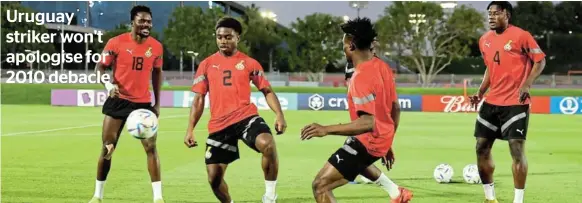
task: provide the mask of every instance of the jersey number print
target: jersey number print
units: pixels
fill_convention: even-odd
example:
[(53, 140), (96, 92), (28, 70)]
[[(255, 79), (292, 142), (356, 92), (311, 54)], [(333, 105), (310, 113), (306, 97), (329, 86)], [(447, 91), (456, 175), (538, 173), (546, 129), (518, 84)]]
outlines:
[(223, 85), (226, 86), (230, 86), (232, 85), (231, 80), (232, 74), (231, 70), (224, 70), (223, 73)]
[(497, 63), (497, 65), (500, 65), (500, 62), (499, 51), (496, 51), (494, 56), (493, 61)]
[(143, 57), (133, 57), (132, 70), (136, 70), (141, 71), (143, 68), (143, 59), (144, 61)]

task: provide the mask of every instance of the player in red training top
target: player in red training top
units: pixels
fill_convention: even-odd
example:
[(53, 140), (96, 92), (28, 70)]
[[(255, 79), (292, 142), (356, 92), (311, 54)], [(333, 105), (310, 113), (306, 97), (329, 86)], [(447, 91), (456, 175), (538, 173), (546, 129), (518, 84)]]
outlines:
[[(163, 48), (160, 42), (149, 36), (152, 25), (152, 14), (149, 8), (144, 6), (136, 6), (131, 9), (130, 17), (132, 24), (131, 31), (112, 38), (108, 41), (103, 51), (103, 60), (97, 64), (96, 71), (100, 74), (104, 74), (106, 68), (111, 67), (113, 71), (113, 82), (108, 82), (104, 84), (110, 95), (103, 105), (102, 112), (105, 116), (103, 121), (102, 134), (103, 145), (98, 163), (97, 178), (94, 196), (90, 203), (102, 202), (104, 185), (111, 166), (111, 158), (127, 118), (132, 111), (141, 108), (150, 110), (159, 116), (160, 89), (162, 80)], [(163, 202), (159, 160), (156, 147), (156, 134), (151, 138), (141, 141), (147, 155), (147, 163), (153, 189), (154, 202), (159, 203)], [(149, 86), (152, 78), (155, 102), (152, 108)]]
[(530, 106), (530, 97), (529, 90), (534, 81), (541, 73), (545, 65), (545, 55), (540, 48), (530, 33), (510, 24), (509, 21), (512, 16), (512, 6), (508, 1), (498, 2), (489, 3), (488, 10), (490, 30), (479, 39), (479, 46), (487, 68), (485, 72), (483, 81), (477, 93), (471, 97), (471, 101), (474, 106), (478, 104), (485, 93), (490, 90), (479, 111), (475, 127), (476, 149), (479, 173), (482, 181), (487, 202), (496, 202), (493, 177), (494, 165), (491, 155), (491, 149), (496, 139), (508, 140), (513, 163), (513, 173), (515, 190), (514, 203), (522, 203), (527, 173), (527, 163), (524, 148), (528, 126)]
[(395, 82), (391, 71), (387, 64), (373, 54), (370, 48), (374, 38), (377, 34), (368, 18), (356, 18), (341, 26), (344, 33), (343, 46), (346, 57), (356, 67), (348, 86), (348, 100), (351, 122), (347, 124), (324, 126), (315, 123), (305, 126), (301, 131), (301, 140), (325, 136), (329, 134), (334, 135), (350, 136), (342, 147), (332, 154), (325, 165), (318, 173), (312, 185), (314, 197), (317, 202), (336, 202), (332, 190), (353, 180), (360, 174), (373, 181), (389, 193), (391, 202), (396, 203), (409, 202), (412, 198), (412, 194), (409, 190), (399, 187), (377, 168), (373, 163), (380, 159), (384, 159), (388, 169), (392, 167), (393, 160), (392, 145), (399, 120), (400, 109), (395, 88)]
[(250, 81), (263, 93), (269, 106), (276, 113), (275, 129), (279, 135), (285, 132), (286, 125), (285, 120), (277, 97), (264, 75), (263, 69), (257, 61), (237, 50), (237, 46), (242, 32), (242, 24), (234, 18), (226, 17), (218, 21), (215, 29), (216, 41), (219, 48), (218, 52), (208, 57), (200, 63), (194, 79), (192, 90), (195, 94), (192, 104), (187, 131), (184, 142), (189, 148), (197, 145), (193, 132), (204, 110), (205, 94), (209, 94), (210, 109), (211, 117), (208, 123), (209, 135), (206, 142), (206, 161), (209, 182), (216, 197), (223, 203), (232, 201), (224, 177), (227, 166), (239, 158), (238, 140), (240, 139), (249, 147), (257, 152), (262, 153), (262, 167), (264, 174), (266, 191), (263, 197), (262, 202), (275, 202), (277, 196), (275, 191), (278, 172), (278, 161), (275, 142), (268, 125), (258, 114), (258, 108), (250, 101), (251, 91)]

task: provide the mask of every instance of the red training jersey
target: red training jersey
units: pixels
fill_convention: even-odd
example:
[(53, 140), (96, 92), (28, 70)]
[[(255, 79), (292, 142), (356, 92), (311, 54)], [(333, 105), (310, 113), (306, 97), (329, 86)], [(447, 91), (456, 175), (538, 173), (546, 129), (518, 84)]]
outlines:
[(378, 157), (384, 157), (392, 146), (393, 140), (395, 134), (394, 127), (394, 122), (391, 117), (392, 106), (393, 102), (397, 102), (397, 97), (396, 88), (394, 77), (390, 67), (379, 58), (374, 57), (370, 60), (358, 65), (350, 81), (348, 89), (348, 102), (351, 120), (356, 120), (358, 117), (358, 112), (363, 112), (374, 116), (375, 124), (373, 131), (355, 136), (366, 148), (369, 154)]
[(109, 39), (103, 51), (101, 63), (106, 66), (112, 65), (113, 73), (113, 84), (117, 84), (119, 89), (119, 97), (137, 103), (146, 103), (151, 102), (151, 94), (149, 90), (149, 86), (151, 78), (151, 73), (154, 68), (162, 68), (163, 62), (163, 48), (161, 43), (152, 37), (148, 37), (144, 42), (140, 44), (133, 40), (131, 33), (125, 33)]
[(262, 66), (255, 60), (239, 51), (232, 56), (226, 57), (218, 52), (208, 57), (201, 62), (195, 75), (192, 87), (192, 91), (204, 95), (209, 92), (209, 97), (211, 117), (208, 124), (209, 133), (217, 132), (248, 117), (258, 114), (258, 109), (250, 100), (251, 88), (250, 81), (260, 90), (269, 87), (270, 84), (264, 75)]
[[(502, 33), (498, 34), (494, 31), (489, 31), (482, 36), (479, 41), (479, 45), (490, 79), (490, 87), (486, 102), (495, 105), (501, 106), (522, 105), (519, 101), (519, 90), (529, 76), (534, 62), (540, 62), (545, 56), (545, 55), (529, 32), (525, 31), (518, 27), (511, 25)], [(526, 104), (531, 103), (528, 98)]]

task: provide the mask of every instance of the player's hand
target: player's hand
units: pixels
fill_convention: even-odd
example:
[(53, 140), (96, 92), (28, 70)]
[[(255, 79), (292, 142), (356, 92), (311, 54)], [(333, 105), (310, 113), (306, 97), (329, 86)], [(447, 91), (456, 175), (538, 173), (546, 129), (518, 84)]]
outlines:
[(526, 86), (522, 87), (521, 87), (519, 91), (519, 102), (522, 104), (524, 104), (528, 98), (529, 99), (531, 97), (529, 92), (530, 88)]
[(113, 88), (110, 89), (109, 93), (109, 97), (118, 97), (119, 95), (119, 89), (117, 84), (113, 84)]
[(395, 159), (394, 154), (392, 148), (391, 148), (387, 153), (385, 157), (384, 156), (382, 160), (383, 166), (384, 164), (389, 172), (392, 168), (395, 162)]
[(189, 131), (191, 132), (187, 132), (185, 137), (184, 138), (184, 144), (189, 148), (195, 147), (198, 146), (197, 141), (196, 143), (195, 138), (193, 132)]
[(155, 116), (159, 118), (160, 112), (160, 107), (157, 103), (156, 105), (153, 106), (155, 107), (153, 107), (155, 111), (154, 113), (157, 115)]
[(480, 92), (477, 93), (469, 97), (471, 105), (472, 108), (476, 107), (481, 101), (483, 97), (483, 94)]
[(277, 135), (283, 134), (285, 132), (287, 125), (284, 116), (280, 115), (282, 116), (277, 116), (276, 120), (275, 121), (275, 129), (277, 133)]
[(301, 140), (305, 140), (306, 139), (308, 140), (314, 137), (322, 137), (327, 135), (328, 133), (324, 127), (316, 123), (312, 123), (312, 124), (305, 126), (301, 131)]

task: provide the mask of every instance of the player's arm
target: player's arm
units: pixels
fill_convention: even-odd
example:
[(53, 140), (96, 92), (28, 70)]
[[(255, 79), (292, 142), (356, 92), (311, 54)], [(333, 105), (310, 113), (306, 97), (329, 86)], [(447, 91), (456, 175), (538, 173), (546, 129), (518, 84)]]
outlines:
[(392, 102), (392, 106), (391, 115), (390, 115), (394, 123), (394, 131), (395, 133), (399, 125), (401, 110), (398, 100), (399, 99), (397, 99)]
[(284, 116), (278, 97), (270, 85), (270, 84), (264, 75), (263, 69), (257, 61), (254, 69), (251, 73), (251, 79), (254, 85), (262, 92), (266, 99), (267, 103), (270, 108), (276, 115), (276, 120), (275, 127), (278, 134), (284, 133), (286, 126), (286, 122)]
[(546, 65), (545, 54), (538, 45), (534, 38), (529, 32), (525, 32), (525, 33), (522, 37), (522, 47), (527, 54), (528, 58), (534, 62), (531, 72), (527, 78), (523, 86), (529, 88), (538, 77), (540, 76)]
[(481, 97), (485, 94), (490, 86), (489, 68), (489, 64), (488, 63), (487, 58), (485, 55), (484, 47), (483, 47), (485, 42), (486, 42), (482, 36), (479, 41), (479, 49), (482, 55), (484, 62), (486, 68), (484, 74), (481, 84), (479, 88), (478, 93)]
[(194, 93), (194, 97), (192, 103), (189, 116), (188, 131), (188, 132), (192, 132), (195, 128), (195, 127), (198, 123), (204, 111), (205, 99), (205, 94), (198, 93)]
[(365, 112), (358, 112), (358, 119), (346, 124), (342, 124), (334, 125), (324, 126), (326, 132), (330, 135), (348, 136), (352, 136), (361, 134), (373, 131), (374, 123), (374, 116)]
[(160, 98), (161, 94), (160, 94), (162, 82), (163, 81), (162, 76), (163, 56), (163, 54), (161, 54), (155, 59), (151, 77), (152, 79), (152, 84), (154, 92), (155, 105), (155, 109), (159, 112), (157, 112), (159, 117)]
[[(100, 77), (98, 78), (103, 78), (102, 75), (106, 75), (106, 69), (111, 67), (116, 59), (117, 55), (118, 54), (116, 45), (115, 38), (111, 38), (107, 43), (105, 47), (102, 52), (102, 56), (101, 61), (97, 63), (95, 69), (95, 73)], [(112, 81), (107, 81), (101, 80), (100, 82), (108, 91), (111, 95), (111, 90), (116, 87), (110, 82)], [(112, 80), (114, 78), (110, 75), (110, 79)]]
[(477, 106), (477, 105), (481, 100), (482, 99), (484, 94), (486, 93), (490, 86), (489, 67), (485, 53), (483, 50), (483, 38), (481, 38), (479, 42), (479, 48), (481, 52), (484, 63), (486, 68), (484, 74), (483, 78), (477, 93), (476, 92), (473, 96), (469, 97), (471, 105), (473, 106)]
[(325, 126), (314, 123), (304, 127), (301, 132), (301, 139), (310, 139), (313, 137), (320, 137), (328, 135), (353, 136), (368, 132), (372, 132), (375, 124), (374, 113), (375, 115), (375, 96), (372, 80), (364, 81), (363, 81), (362, 77), (352, 78), (354, 84), (359, 84), (354, 89), (356, 90), (352, 92), (352, 99), (354, 103), (354, 107), (359, 117), (349, 123)]
[(204, 60), (200, 65), (194, 77), (193, 85), (191, 90), (194, 92), (194, 96), (190, 110), (188, 123), (186, 135), (184, 142), (188, 147), (192, 147), (197, 146), (194, 137), (193, 132), (201, 117), (204, 111), (205, 101), (205, 97), (208, 90), (208, 85), (209, 85), (207, 76), (206, 71), (206, 63)]
[(487, 70), (485, 70), (484, 76), (478, 91), (479, 91), (478, 94), (482, 96), (483, 95), (485, 94), (490, 86), (490, 80), (489, 71)]

